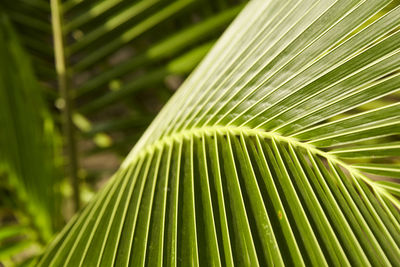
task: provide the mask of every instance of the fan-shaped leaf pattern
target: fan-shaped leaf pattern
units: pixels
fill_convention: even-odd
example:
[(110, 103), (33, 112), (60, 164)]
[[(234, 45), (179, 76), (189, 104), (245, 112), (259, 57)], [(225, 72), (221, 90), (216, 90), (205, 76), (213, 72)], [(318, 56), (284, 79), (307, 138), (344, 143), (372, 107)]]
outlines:
[[(376, 176), (394, 178), (398, 176), (398, 135), (399, 109), (397, 93), (399, 89), (400, 7), (390, 1), (367, 0), (363, 1), (256, 1), (251, 1), (149, 127), (106, 188), (65, 229), (51, 245), (40, 261), (40, 266), (144, 266), (233, 266), (332, 265), (339, 266), (398, 265), (400, 261), (400, 204), (396, 196), (399, 192), (398, 184), (389, 179), (375, 181)], [(377, 108), (364, 108), (376, 100), (380, 101)]]

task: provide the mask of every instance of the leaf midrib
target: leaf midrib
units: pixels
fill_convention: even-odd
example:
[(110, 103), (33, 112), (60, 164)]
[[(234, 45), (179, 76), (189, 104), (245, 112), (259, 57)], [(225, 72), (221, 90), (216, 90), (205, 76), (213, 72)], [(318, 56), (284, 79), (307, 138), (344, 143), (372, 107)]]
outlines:
[[(146, 155), (153, 154), (156, 150), (174, 142), (180, 142), (184, 140), (188, 140), (192, 137), (211, 136), (215, 134), (220, 135), (225, 135), (229, 133), (239, 137), (242, 134), (248, 137), (255, 136), (271, 139), (289, 144), (295, 147), (302, 148), (309, 151), (314, 155), (318, 155), (345, 168), (354, 175), (358, 177), (361, 173), (352, 166), (344, 162), (336, 156), (322, 150), (315, 146), (308, 143), (302, 142), (295, 138), (284, 136), (276, 132), (270, 132), (259, 129), (255, 129), (247, 127), (225, 126), (204, 126), (206, 127), (188, 129), (172, 133), (172, 134), (163, 136), (156, 141), (143, 147), (140, 152), (127, 157), (121, 166), (124, 168), (130, 165)], [(366, 179), (369, 184), (374, 182), (366, 177), (362, 177)]]
[(313, 145), (308, 143), (302, 142), (296, 138), (284, 136), (276, 132), (240, 126), (203, 126), (205, 127), (187, 129), (172, 133), (161, 137), (156, 141), (143, 146), (138, 153), (129, 154), (121, 165), (121, 168), (125, 169), (147, 155), (152, 155), (158, 149), (162, 149), (165, 145), (170, 145), (175, 142), (181, 142), (185, 140), (189, 140), (193, 137), (212, 136), (216, 134), (222, 136), (230, 133), (236, 136), (244, 135), (246, 137), (255, 137), (266, 138), (280, 142), (286, 143), (296, 148), (300, 148), (310, 152), (311, 154), (320, 156), (326, 159), (327, 161), (342, 167), (348, 171), (350, 179), (357, 179), (361, 180), (373, 188), (376, 193), (386, 196), (392, 203), (400, 209), (400, 202), (395, 199), (387, 190), (378, 183), (368, 177), (361, 171), (355, 167), (341, 160), (340, 158)]

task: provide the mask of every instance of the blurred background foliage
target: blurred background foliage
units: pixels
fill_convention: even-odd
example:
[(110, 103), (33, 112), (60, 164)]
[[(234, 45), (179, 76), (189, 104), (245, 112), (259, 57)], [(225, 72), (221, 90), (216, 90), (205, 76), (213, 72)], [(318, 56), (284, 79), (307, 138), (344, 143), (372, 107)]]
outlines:
[(164, 104), (206, 54), (225, 29), (245, 5), (245, 0), (150, 0), (134, 1), (112, 0), (66, 0), (5, 0), (0, 3), (1, 18), (0, 33), (1, 58), (0, 69), (0, 135), (0, 262), (7, 265), (28, 264), (39, 254), (54, 232), (58, 231), (98, 190), (116, 170), (123, 159)]
[(35, 78), (31, 64), (28, 57), (21, 47), (8, 19), (4, 14), (0, 14), (0, 87), (7, 90), (0, 90), (0, 178), (0, 187), (1, 193), (0, 204), (0, 260), (8, 260), (9, 256), (23, 251), (25, 256), (33, 256), (40, 251), (40, 247), (46, 244), (52, 236), (52, 234), (62, 226), (63, 222), (60, 210), (60, 139), (42, 96), (42, 88)]

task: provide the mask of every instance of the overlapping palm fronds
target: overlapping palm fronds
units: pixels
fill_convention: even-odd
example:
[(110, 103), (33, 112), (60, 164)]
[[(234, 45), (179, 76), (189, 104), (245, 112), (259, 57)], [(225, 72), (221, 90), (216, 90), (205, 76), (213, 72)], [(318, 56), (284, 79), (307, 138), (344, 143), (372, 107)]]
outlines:
[[(39, 0), (29, 1), (21, 0), (15, 1), (7, 0), (2, 3), (21, 34), (23, 42), (30, 52), (35, 64), (35, 69), (42, 83), (46, 85), (47, 98), (58, 107), (63, 115), (62, 124), (65, 134), (65, 145), (67, 153), (67, 163), (70, 168), (71, 183), (75, 193), (74, 202), (79, 203), (79, 184), (78, 173), (84, 163), (86, 156), (95, 156), (102, 152), (110, 150), (120, 155), (125, 155), (173, 92), (183, 79), (201, 60), (221, 33), (245, 5), (239, 0), (205, 1), (201, 0), (162, 1), (158, 0), (126, 1), (115, 0), (93, 1), (53, 1)], [(82, 172), (97, 177), (96, 171), (89, 168)], [(54, 38), (54, 49), (51, 44)], [(53, 66), (56, 60), (57, 69)]]

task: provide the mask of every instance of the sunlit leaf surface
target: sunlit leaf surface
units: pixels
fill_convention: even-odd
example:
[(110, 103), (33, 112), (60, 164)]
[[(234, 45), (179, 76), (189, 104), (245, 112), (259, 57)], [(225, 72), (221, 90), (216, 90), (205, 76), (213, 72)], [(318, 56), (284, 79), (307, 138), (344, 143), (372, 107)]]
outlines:
[[(400, 245), (399, 185), (393, 180), (399, 177), (399, 142), (400, 106), (398, 101), (400, 84), (400, 8), (388, 1), (377, 0), (355, 1), (312, 1), (268, 1), (254, 0), (249, 3), (202, 62), (162, 110), (133, 149), (111, 181), (83, 211), (70, 222), (51, 244), (41, 259), (39, 266), (234, 266), (327, 266), (394, 266), (400, 263)], [(92, 53), (94, 58), (101, 57), (114, 42)], [(88, 57), (81, 66), (92, 64)]]

